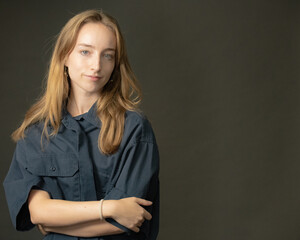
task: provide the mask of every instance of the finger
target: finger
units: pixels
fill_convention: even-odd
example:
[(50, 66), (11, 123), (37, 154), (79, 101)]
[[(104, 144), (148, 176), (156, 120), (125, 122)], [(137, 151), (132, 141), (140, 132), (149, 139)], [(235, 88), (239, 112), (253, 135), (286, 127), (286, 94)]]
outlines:
[(145, 210), (144, 214), (144, 218), (147, 220), (151, 220), (152, 219), (152, 215), (147, 211)]
[(44, 236), (48, 234), (47, 230), (46, 232), (42, 225), (38, 224), (37, 226), (39, 230)]
[(149, 206), (152, 205), (152, 202), (144, 199), (138, 198), (136, 198), (136, 202), (141, 205), (145, 206)]
[(141, 230), (137, 227), (134, 227), (130, 229), (133, 230), (135, 232), (139, 232)]
[(142, 225), (144, 221), (139, 221), (141, 222), (138, 222), (136, 226), (140, 228)]

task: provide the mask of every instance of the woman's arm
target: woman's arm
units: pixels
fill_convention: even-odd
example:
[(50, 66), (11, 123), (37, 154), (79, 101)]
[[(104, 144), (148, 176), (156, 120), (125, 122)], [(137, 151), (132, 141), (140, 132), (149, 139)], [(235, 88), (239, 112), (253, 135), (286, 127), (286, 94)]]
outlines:
[[(75, 230), (80, 232), (80, 228), (84, 232), (95, 229), (97, 233), (95, 236), (115, 234), (121, 233), (120, 229), (112, 225), (104, 220), (100, 221), (100, 216), (99, 201), (85, 201), (81, 202), (61, 200), (51, 199), (48, 193), (42, 190), (31, 190), (28, 200), (28, 205), (32, 223), (43, 225), (46, 231), (50, 230), (50, 231), (63, 233), (77, 236)], [(121, 224), (137, 233), (139, 231), (139, 227), (145, 219), (150, 220), (152, 216), (140, 205), (147, 206), (153, 204), (149, 201), (145, 200), (132, 197), (134, 198), (126, 198), (119, 200), (104, 200), (102, 207), (102, 213), (104, 218), (113, 218)]]
[(83, 237), (92, 237), (109, 235), (120, 234), (124, 232), (120, 229), (105, 221), (94, 220), (96, 221), (92, 221), (73, 225), (60, 227), (51, 227), (43, 226), (43, 231), (44, 229), (47, 233), (52, 232), (68, 235), (72, 236)]
[(31, 190), (28, 200), (28, 205), (31, 219), (32, 223), (37, 224), (41, 224), (47, 226), (66, 226), (80, 223), (95, 220), (100, 220), (99, 201), (92, 201), (80, 202), (50, 199), (48, 192), (41, 190)]

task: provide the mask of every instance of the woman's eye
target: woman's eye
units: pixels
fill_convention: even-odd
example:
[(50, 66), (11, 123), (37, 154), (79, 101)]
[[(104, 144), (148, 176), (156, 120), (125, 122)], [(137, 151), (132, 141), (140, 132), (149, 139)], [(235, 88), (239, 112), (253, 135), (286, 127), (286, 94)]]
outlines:
[(90, 54), (88, 53), (90, 52), (86, 50), (82, 50), (80, 53), (85, 56), (86, 55)]
[(111, 54), (104, 54), (104, 57), (108, 59), (108, 60), (112, 60), (114, 56)]

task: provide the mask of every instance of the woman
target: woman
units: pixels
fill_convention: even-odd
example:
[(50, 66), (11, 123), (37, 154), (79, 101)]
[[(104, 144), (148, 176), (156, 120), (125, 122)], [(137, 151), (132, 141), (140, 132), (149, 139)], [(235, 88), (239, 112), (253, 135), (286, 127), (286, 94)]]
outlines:
[(12, 220), (17, 230), (28, 230), (36, 225), (46, 235), (44, 239), (79, 239), (84, 236), (90, 239), (156, 239), (158, 233), (159, 183), (158, 177), (159, 167), (159, 157), (154, 135), (150, 124), (138, 111), (137, 106), (140, 99), (140, 91), (135, 77), (129, 64), (122, 35), (115, 19), (97, 10), (89, 10), (74, 16), (63, 28), (57, 40), (51, 61), (45, 93), (38, 102), (29, 109), (22, 124), (12, 135), (17, 144), (11, 165), (4, 182), (4, 186)]

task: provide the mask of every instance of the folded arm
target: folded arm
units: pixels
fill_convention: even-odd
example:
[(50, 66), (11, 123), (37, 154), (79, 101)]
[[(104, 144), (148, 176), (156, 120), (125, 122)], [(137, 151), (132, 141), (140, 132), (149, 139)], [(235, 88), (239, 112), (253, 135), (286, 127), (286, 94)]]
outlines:
[(43, 229), (47, 232), (53, 232), (72, 236), (81, 237), (90, 237), (101, 236), (119, 234), (123, 233), (123, 231), (107, 222), (103, 221), (95, 220), (96, 221), (91, 221), (83, 223), (60, 227), (53, 226), (51, 227), (47, 226), (43, 226)]
[[(46, 191), (40, 190), (31, 190), (28, 200), (28, 205), (32, 223), (42, 225), (46, 231), (60, 233), (68, 235), (85, 237), (109, 235), (122, 233), (123, 231), (104, 220), (100, 220), (100, 216), (99, 201), (84, 201), (80, 202), (54, 199), (50, 199), (49, 195)], [(126, 198), (118, 200), (104, 200), (102, 207), (102, 213), (104, 218), (113, 218), (121, 224), (130, 229), (137, 232), (145, 219), (150, 220), (152, 216), (140, 205), (148, 206), (152, 204), (151, 202), (141, 199), (132, 197), (134, 198)]]

